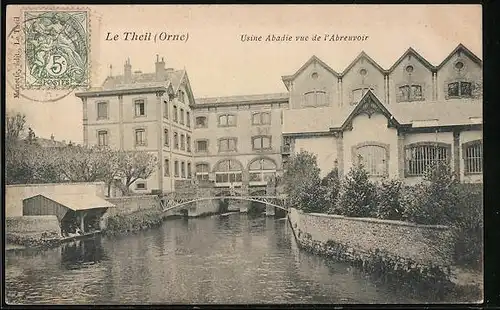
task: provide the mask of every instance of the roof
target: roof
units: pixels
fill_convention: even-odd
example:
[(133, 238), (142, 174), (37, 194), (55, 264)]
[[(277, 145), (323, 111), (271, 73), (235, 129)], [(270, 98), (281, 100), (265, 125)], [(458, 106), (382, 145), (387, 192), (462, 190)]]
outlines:
[(482, 101), (475, 99), (447, 99), (449, 100), (426, 102), (421, 102), (397, 103), (386, 105), (387, 108), (398, 121), (402, 124), (411, 124), (420, 121), (425, 121), (436, 120), (437, 122), (436, 126), (444, 126), (463, 125), (476, 124), (474, 118), (482, 118)]
[(276, 101), (280, 101), (284, 100), (288, 101), (289, 97), (289, 93), (270, 93), (268, 94), (246, 95), (231, 96), (219, 97), (213, 97), (199, 98), (195, 99), (196, 105), (213, 104), (230, 104), (248, 102)]
[(185, 73), (185, 70), (180, 70), (170, 71), (166, 70), (164, 76), (157, 80), (156, 73), (132, 73), (131, 81), (126, 84), (124, 75), (112, 76), (108, 76), (103, 83), (101, 88), (95, 90), (118, 89), (123, 89), (161, 86), (165, 86), (171, 84), (175, 90), (178, 88), (183, 77)]
[(416, 58), (427, 68), (431, 71), (435, 71), (435, 67), (431, 64), (415, 50), (411, 47), (406, 50), (406, 51), (391, 67), (388, 71), (389, 73), (393, 71), (408, 55), (412, 55)]
[(115, 207), (115, 205), (95, 195), (83, 194), (82, 193), (76, 194), (60, 194), (52, 193), (48, 194), (40, 194), (30, 197), (24, 199), (24, 200), (31, 199), (38, 196), (42, 196), (62, 205), (74, 211), (85, 210), (100, 208), (106, 208)]
[(64, 142), (51, 139), (42, 138), (40, 137), (36, 137), (36, 143), (37, 143), (42, 147), (64, 147), (68, 145)]
[(362, 58), (364, 58), (371, 64), (376, 68), (382, 73), (385, 73), (386, 70), (385, 70), (377, 63), (363, 51), (348, 65), (348, 67), (340, 74), (343, 76)]
[(408, 48), (402, 56), (387, 70), (384, 69), (372, 59), (363, 51), (345, 69), (339, 74), (324, 62), (314, 55), (294, 74), (282, 76), (282, 80), (287, 88), (289, 90), (289, 82), (293, 80), (313, 62), (317, 62), (320, 64), (335, 76), (342, 78), (362, 56), (365, 58), (379, 70), (384, 73), (391, 73), (404, 59), (404, 58), (410, 54), (414, 56), (426, 67), (431, 71), (435, 71), (440, 69), (458, 50), (462, 51), (469, 56), (472, 60), (482, 66), (482, 61), (476, 55), (466, 48), (463, 44), (459, 44), (446, 59), (437, 66), (431, 64), (414, 49), (412, 47)]
[[(311, 64), (315, 62), (317, 62), (318, 63), (328, 71), (334, 75), (334, 76), (339, 77), (339, 73), (338, 73), (329, 66), (315, 55), (314, 55), (292, 75), (281, 76), (283, 81), (288, 81), (293, 80), (307, 68)], [(287, 88), (288, 90), (288, 85)]]
[(283, 134), (298, 134), (305, 133), (303, 134), (323, 132), (329, 131), (329, 128), (334, 127), (340, 127), (349, 114), (351, 113), (355, 106), (350, 105), (346, 105), (340, 108), (338, 107), (313, 107), (309, 108), (284, 110), (283, 129)]
[(482, 66), (482, 61), (473, 53), (462, 44), (461, 43), (443, 60), (437, 67), (438, 70), (448, 62), (454, 54), (460, 51), (464, 53), (473, 61)]

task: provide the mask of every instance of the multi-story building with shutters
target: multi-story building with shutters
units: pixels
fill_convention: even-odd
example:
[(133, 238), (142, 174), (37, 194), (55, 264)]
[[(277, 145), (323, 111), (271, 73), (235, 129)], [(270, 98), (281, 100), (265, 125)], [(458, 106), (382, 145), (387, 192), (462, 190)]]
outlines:
[(158, 172), (149, 179), (138, 181), (133, 189), (137, 191), (174, 190), (174, 179), (191, 179), (201, 181), (212, 181), (217, 188), (239, 187), (252, 192), (261, 191), (271, 176), (282, 172), (284, 163), (290, 154), (304, 150), (315, 153), (323, 176), (336, 166), (342, 175), (348, 171), (355, 161), (361, 160), (372, 178), (397, 177), (412, 183), (420, 180), (426, 167), (436, 161), (447, 161), (463, 182), (482, 182), (482, 61), (465, 47), (459, 44), (440, 64), (432, 65), (411, 47), (389, 68), (383, 68), (362, 51), (344, 71), (336, 71), (314, 55), (292, 75), (281, 76), (287, 92), (271, 94), (194, 99), (186, 72), (182, 70), (165, 69), (165, 63), (157, 58), (155, 74), (133, 73), (127, 60), (124, 76), (108, 77), (101, 88), (78, 94), (84, 104), (84, 140), (86, 144), (105, 144), (127, 150), (143, 149), (156, 153), (161, 162)]

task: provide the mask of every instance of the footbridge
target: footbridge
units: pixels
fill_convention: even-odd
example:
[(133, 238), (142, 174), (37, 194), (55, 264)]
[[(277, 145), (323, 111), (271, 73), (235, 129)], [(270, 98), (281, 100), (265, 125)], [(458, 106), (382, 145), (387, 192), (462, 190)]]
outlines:
[[(163, 212), (170, 212), (183, 209), (187, 209), (191, 211), (193, 207), (195, 210), (199, 202), (214, 201), (228, 201), (226, 200), (244, 201), (261, 203), (266, 205), (266, 214), (270, 215), (274, 215), (274, 208), (278, 208), (288, 212), (285, 195), (261, 195), (257, 196), (247, 195), (239, 195), (234, 193), (228, 194), (226, 193), (218, 196), (187, 197), (183, 195), (168, 195), (161, 198), (160, 201), (162, 206)], [(247, 207), (240, 208), (240, 212), (247, 212)]]

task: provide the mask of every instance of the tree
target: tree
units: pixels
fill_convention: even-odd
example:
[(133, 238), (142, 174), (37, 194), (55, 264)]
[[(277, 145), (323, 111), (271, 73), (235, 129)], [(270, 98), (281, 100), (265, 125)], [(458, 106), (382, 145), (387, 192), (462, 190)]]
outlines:
[(285, 172), (282, 179), (284, 189), (289, 201), (297, 207), (302, 209), (307, 212), (322, 212), (324, 209), (326, 204), (325, 197), (326, 193), (324, 187), (321, 185), (320, 170), (317, 164), (315, 155), (302, 150), (300, 153), (291, 156), (291, 157), (285, 166)]
[(129, 195), (130, 191), (130, 185), (139, 179), (148, 179), (156, 169), (158, 164), (157, 159), (153, 154), (143, 151), (119, 151), (117, 155), (117, 165), (118, 169), (115, 175), (125, 180), (120, 183), (120, 189), (124, 195)]
[(57, 159), (60, 164), (60, 169), (65, 178), (69, 181), (76, 182), (84, 182), (107, 181), (111, 170), (115, 167), (115, 156), (113, 151), (106, 147), (95, 146), (91, 147), (84, 147), (71, 145), (61, 148), (56, 148)]
[(26, 116), (20, 113), (15, 113), (11, 111), (7, 113), (6, 118), (5, 136), (6, 146), (10, 146), (12, 142), (13, 143), (18, 143), (24, 133), (26, 122)]
[(6, 184), (17, 184), (29, 182), (32, 178), (33, 171), (26, 160), (27, 158), (27, 153), (24, 149), (25, 147), (22, 143), (21, 139), (24, 134), (26, 123), (26, 116), (20, 113), (16, 113), (12, 111), (7, 113), (5, 123), (5, 178)]
[(331, 213), (336, 213), (342, 215), (354, 217), (368, 217), (372, 216), (377, 207), (378, 202), (377, 202), (374, 184), (370, 182), (368, 174), (361, 162), (360, 162), (352, 166), (350, 170), (342, 181), (342, 187), (335, 206)]

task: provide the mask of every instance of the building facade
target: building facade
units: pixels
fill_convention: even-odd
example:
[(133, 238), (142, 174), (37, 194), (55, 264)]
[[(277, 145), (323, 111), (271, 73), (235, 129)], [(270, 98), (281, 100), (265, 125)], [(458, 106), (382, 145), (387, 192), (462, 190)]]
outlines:
[(158, 168), (148, 180), (138, 180), (132, 185), (131, 190), (138, 193), (148, 193), (162, 191), (174, 191), (175, 180), (191, 178), (193, 166), (192, 140), (193, 134), (193, 118), (191, 107), (194, 103), (194, 98), (191, 90), (188, 76), (186, 70), (176, 70), (165, 67), (164, 59), (157, 56), (154, 73), (132, 72), (132, 65), (128, 59), (124, 66), (124, 74), (119, 76), (109, 76), (100, 87), (76, 94), (83, 102), (83, 124), (84, 146), (101, 145), (125, 151), (146, 151), (155, 155), (158, 160)]
[(104, 144), (122, 150), (146, 150), (155, 154), (160, 164), (157, 173), (147, 180), (138, 181), (132, 189), (138, 192), (155, 190), (174, 191), (174, 180), (191, 178), (199, 182), (212, 181), (219, 188), (238, 187), (253, 193), (263, 191), (268, 179), (283, 172), (283, 164), (291, 154), (304, 150), (316, 154), (322, 177), (335, 167), (344, 175), (356, 161), (362, 161), (371, 178), (398, 177), (412, 184), (420, 180), (427, 165), (436, 161), (447, 161), (463, 182), (482, 182), (482, 61), (460, 43), (439, 65), (432, 65), (410, 47), (389, 69), (383, 69), (363, 51), (343, 72), (337, 72), (314, 55), (292, 75), (282, 76), (287, 93), (194, 99), (186, 70), (165, 69), (165, 62), (157, 57), (154, 74), (132, 73), (130, 62), (126, 62), (123, 76), (108, 77), (101, 88), (77, 94), (82, 99), (84, 110), (84, 141), (85, 145)]

